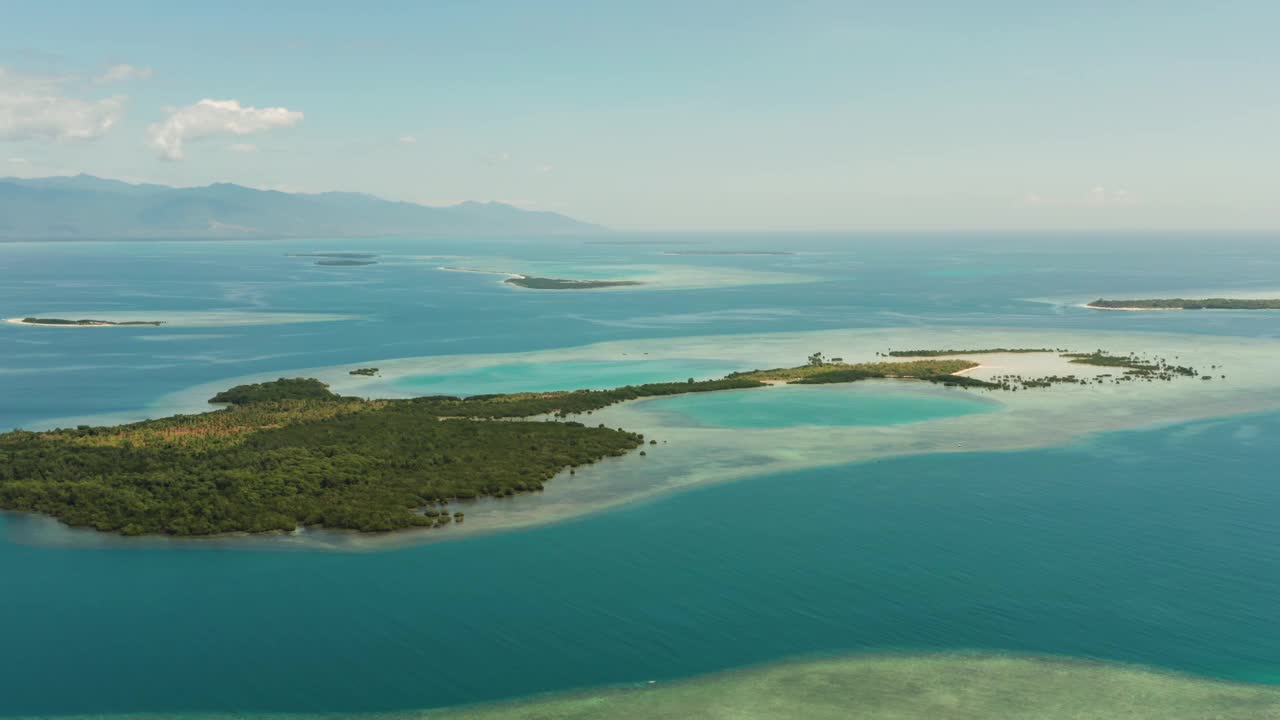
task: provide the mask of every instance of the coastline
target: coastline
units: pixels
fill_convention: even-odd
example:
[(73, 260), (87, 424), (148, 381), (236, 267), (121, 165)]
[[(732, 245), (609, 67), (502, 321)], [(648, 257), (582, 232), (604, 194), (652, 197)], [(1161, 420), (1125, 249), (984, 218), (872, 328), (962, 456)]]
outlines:
[(86, 323), (82, 324), (78, 323), (39, 323), (27, 322), (22, 318), (5, 318), (4, 322), (14, 325), (33, 327), (81, 328), (116, 327), (156, 327), (159, 325), (148, 322), (144, 324), (133, 324), (123, 325), (119, 323), (108, 322)]
[(437, 266), (437, 270), (453, 272), (493, 275), (497, 275), (506, 277), (510, 279), (527, 279), (529, 276), (517, 273), (501, 271), (494, 271), (457, 267), (441, 266)]
[[(158, 310), (152, 311), (118, 310), (63, 311), (54, 313), (44, 313), (3, 319), (5, 324), (26, 327), (114, 327), (162, 329), (177, 328), (213, 328), (345, 321), (358, 319), (362, 316), (352, 314), (258, 311), (239, 309), (180, 311)], [(112, 318), (112, 324), (94, 324), (90, 325), (30, 323), (24, 321), (26, 317), (60, 317), (64, 316), (79, 318)]]
[[(71, 323), (29, 323), (25, 320), (21, 318), (5, 318), (4, 322), (14, 325), (21, 325), (28, 328), (118, 328), (119, 325), (104, 323), (97, 323), (82, 325)], [(129, 328), (140, 327), (140, 325), (124, 325)]]
[(1185, 311), (1187, 308), (1175, 307), (1104, 307), (1086, 303), (1075, 306), (1091, 310), (1108, 311), (1135, 312), (1160, 311)]
[[(972, 417), (941, 418), (906, 424), (824, 428), (820, 434), (805, 426), (762, 428), (687, 427), (649, 406), (656, 398), (629, 401), (570, 419), (626, 429), (659, 440), (645, 458), (611, 458), (555, 476), (542, 492), (456, 503), (467, 514), (465, 525), (372, 535), (313, 529), (273, 537), (198, 538), (195, 543), (221, 542), (230, 547), (356, 551), (377, 551), (557, 523), (696, 487), (823, 466), (852, 464), (924, 454), (1026, 450), (1067, 445), (1102, 433), (1144, 429), (1280, 409), (1280, 381), (1269, 369), (1280, 342), (1176, 334), (973, 328), (896, 328), (692, 337), (610, 342), (551, 350), (504, 354), (437, 356), (366, 361), (380, 368), (381, 377), (350, 376), (350, 365), (292, 370), (284, 374), (319, 378), (340, 394), (364, 397), (410, 397), (421, 394), (396, 385), (396, 381), (425, 374), (446, 376), (476, 368), (602, 361), (623, 361), (647, 354), (646, 360), (715, 359), (744, 368), (791, 363), (816, 349), (839, 350), (849, 362), (875, 361), (874, 352), (889, 347), (948, 347), (964, 342), (1005, 348), (1046, 342), (1058, 347), (1129, 349), (1224, 367), (1231, 380), (1199, 382), (1060, 385), (1043, 391), (1014, 393), (930, 386), (914, 380), (870, 380), (852, 384), (870, 392), (903, 391), (969, 394), (1000, 406), (975, 424)], [(1055, 354), (983, 354), (980, 366), (960, 372), (985, 378), (1011, 373), (1042, 375), (1068, 371), (1083, 377), (1114, 372), (1114, 368), (1073, 364)], [(163, 397), (135, 416), (208, 411), (207, 398), (230, 385), (274, 379), (280, 371), (207, 383)], [(101, 544), (102, 533), (69, 530), (61, 539), (72, 544)], [(117, 423), (126, 418), (59, 418), (57, 425)], [(140, 547), (167, 539), (116, 538)], [(70, 536), (79, 532), (93, 535), (80, 541)]]

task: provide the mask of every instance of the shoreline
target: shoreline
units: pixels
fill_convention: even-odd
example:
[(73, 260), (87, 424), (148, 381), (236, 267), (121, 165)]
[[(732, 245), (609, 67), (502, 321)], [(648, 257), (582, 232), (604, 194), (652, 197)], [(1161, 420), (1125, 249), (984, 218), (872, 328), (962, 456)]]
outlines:
[[(627, 360), (642, 355), (657, 362), (713, 358), (729, 366), (783, 365), (818, 349), (839, 350), (848, 362), (875, 361), (878, 348), (970, 343), (1000, 347), (1045, 342), (1063, 347), (1129, 347), (1197, 363), (1225, 363), (1230, 380), (1206, 384), (1059, 385), (1045, 392), (1011, 393), (930, 387), (927, 392), (973, 394), (1001, 406), (978, 423), (967, 417), (936, 419), (901, 425), (867, 425), (825, 429), (820, 435), (805, 427), (751, 429), (685, 426), (647, 408), (650, 398), (620, 403), (575, 420), (624, 428), (659, 440), (642, 463), (615, 457), (556, 476), (542, 492), (458, 504), (466, 513), (466, 525), (435, 529), (410, 529), (376, 536), (312, 529), (282, 536), (212, 540), (231, 548), (360, 552), (386, 550), (546, 525), (623, 507), (696, 487), (814, 468), (936, 453), (1026, 450), (1065, 445), (1107, 432), (1148, 429), (1280, 409), (1280, 383), (1269, 370), (1280, 343), (1171, 333), (964, 328), (897, 328), (753, 334), (617, 341), (540, 351), (369, 360), (383, 375), (376, 378), (349, 376), (350, 365), (290, 370), (288, 374), (316, 377), (340, 394), (371, 398), (411, 397), (395, 381), (425, 374), (446, 376), (479, 367)], [(1065, 371), (1090, 376), (1114, 372), (1114, 368), (1072, 364), (1054, 354), (1007, 354), (982, 357), (979, 366), (960, 372), (985, 378), (1004, 374), (1051, 375)], [(281, 374), (277, 371), (207, 383), (163, 397), (136, 417), (207, 411), (206, 398), (230, 384), (273, 380)], [(65, 527), (63, 532), (34, 532), (32, 541), (84, 546), (101, 544), (104, 534), (89, 530), (90, 537), (75, 539), (76, 531)], [(132, 417), (58, 418), (56, 425), (118, 424)], [(866, 380), (866, 389), (922, 388), (918, 380)], [(123, 542), (146, 548), (165, 539), (123, 538)]]
[(1136, 312), (1159, 311), (1185, 311), (1187, 308), (1177, 307), (1108, 307), (1098, 306), (1087, 303), (1075, 305), (1079, 307), (1092, 310), (1107, 311)]
[(529, 276), (517, 273), (501, 271), (493, 271), (459, 267), (437, 266), (437, 270), (453, 272), (494, 275), (504, 276), (510, 279), (528, 279)]
[(5, 318), (4, 322), (8, 324), (31, 327), (83, 328), (114, 327), (158, 327), (160, 323), (156, 322), (125, 324), (113, 322), (77, 323), (39, 323), (27, 322), (22, 318)]

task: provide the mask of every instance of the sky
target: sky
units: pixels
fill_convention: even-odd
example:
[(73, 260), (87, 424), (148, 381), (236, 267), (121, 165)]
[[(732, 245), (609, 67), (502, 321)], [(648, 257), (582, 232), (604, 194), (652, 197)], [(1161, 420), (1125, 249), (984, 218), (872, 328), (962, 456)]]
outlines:
[(190, 185), (224, 182), (301, 192), (346, 190), (435, 205), (468, 200), (495, 200), (631, 230), (1280, 229), (1280, 3), (1274, 0), (1047, 2), (1004, 0), (867, 2), (683, 0), (328, 2), (85, 2), (0, 0), (0, 177), (86, 173), (138, 182)]

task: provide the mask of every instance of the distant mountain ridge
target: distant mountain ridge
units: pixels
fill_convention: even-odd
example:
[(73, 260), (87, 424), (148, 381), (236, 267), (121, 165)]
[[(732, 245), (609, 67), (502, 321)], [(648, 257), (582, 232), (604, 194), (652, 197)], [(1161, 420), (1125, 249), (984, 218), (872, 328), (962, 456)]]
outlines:
[(578, 234), (602, 232), (604, 228), (553, 212), (531, 211), (496, 202), (466, 202), (444, 208), (387, 200), (366, 194), (343, 192), (304, 194), (255, 189), (227, 183), (188, 188), (129, 183), (87, 175), (34, 178), (0, 178), (0, 240), (147, 238), (162, 239), (206, 238), (339, 237), (406, 235), (492, 236)]

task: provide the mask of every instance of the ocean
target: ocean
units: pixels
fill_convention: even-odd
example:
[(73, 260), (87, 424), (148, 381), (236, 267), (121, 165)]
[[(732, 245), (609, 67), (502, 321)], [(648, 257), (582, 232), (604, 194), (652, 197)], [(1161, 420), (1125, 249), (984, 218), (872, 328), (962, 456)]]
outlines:
[[(0, 514), (0, 717), (157, 713), (369, 713), (444, 707), (607, 686), (644, 685), (797, 657), (979, 651), (1101, 660), (1249, 683), (1280, 684), (1280, 629), (1274, 621), (1280, 583), (1279, 411), (1163, 423), (1088, 435), (1049, 447), (991, 452), (929, 452), (756, 475), (668, 492), (557, 522), (436, 542), (352, 552), (246, 542), (65, 542), (49, 520)], [(683, 338), (864, 328), (1165, 334), (1255, 342), (1280, 339), (1280, 312), (1098, 312), (1075, 306), (1096, 297), (1140, 297), (1280, 291), (1280, 243), (1264, 236), (800, 235), (617, 236), (604, 243), (583, 240), (457, 241), (394, 239), (245, 242), (92, 242), (0, 245), (0, 306), (3, 317), (113, 315), (166, 320), (160, 327), (49, 328), (0, 325), (0, 428), (38, 428), (159, 416), (195, 386), (387, 359), (526, 353), (618, 341), (675, 345)], [(763, 401), (743, 395), (653, 400), (651, 409), (692, 423), (744, 428), (910, 426), (946, 416), (987, 423), (989, 400), (860, 389), (848, 395), (788, 387)], [(739, 370), (720, 357), (651, 360), (628, 358), (437, 372), (395, 381), (403, 394), (595, 387)], [(499, 275), (445, 271), (444, 266), (544, 276), (637, 277), (649, 287), (604, 291), (535, 291), (504, 286)], [(332, 268), (294, 254), (343, 251), (376, 253), (377, 265)], [(675, 255), (674, 250), (792, 251), (792, 255)]]

